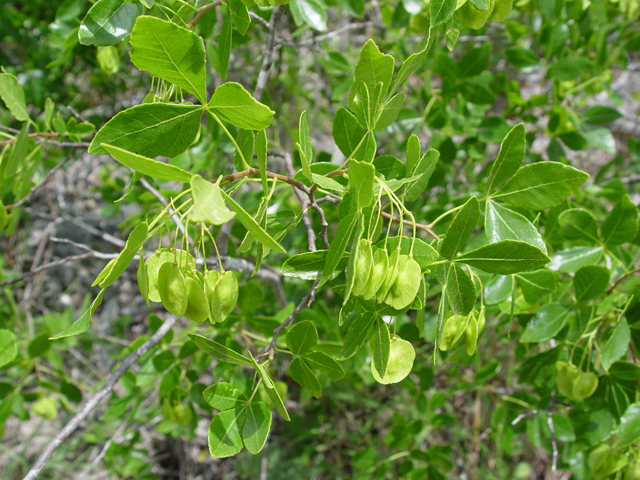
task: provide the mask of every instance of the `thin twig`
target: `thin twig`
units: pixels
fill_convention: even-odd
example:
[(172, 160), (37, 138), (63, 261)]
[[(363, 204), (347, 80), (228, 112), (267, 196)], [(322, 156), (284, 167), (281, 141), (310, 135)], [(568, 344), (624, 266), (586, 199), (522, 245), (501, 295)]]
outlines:
[(28, 193), (14, 204), (6, 205), (5, 208), (9, 210), (10, 209), (16, 208), (21, 206), (25, 203), (29, 201), (34, 194), (46, 185), (57, 172), (72, 156), (68, 156), (50, 170), (47, 174), (44, 180), (39, 184), (32, 187)]
[(268, 31), (261, 69), (260, 69), (253, 94), (253, 96), (259, 103), (260, 101), (267, 83), (269, 73), (273, 63), (274, 46), (277, 26), (283, 12), (283, 6), (276, 6), (272, 12), (271, 18), (269, 22)]
[[(415, 227), (426, 232), (439, 242), (440, 237), (427, 226), (423, 224), (415, 223)], [(400, 222), (399, 218), (394, 216), (393, 219), (388, 212), (382, 211), (381, 214), (384, 217), (391, 220), (396, 223)], [(406, 219), (403, 219), (403, 224), (410, 226), (414, 226), (412, 222)]]
[(619, 284), (630, 276), (640, 273), (640, 268), (637, 268), (625, 274), (615, 281), (613, 285), (608, 289), (607, 288), (606, 294), (609, 295)]
[[(56, 133), (40, 132), (42, 133), (31, 133), (27, 135), (30, 138), (58, 138), (60, 134)], [(0, 141), (0, 146), (2, 146), (13, 143), (16, 141), (17, 137), (13, 137), (15, 138), (7, 139), (9, 140)]]
[(199, 10), (195, 17), (188, 23), (187, 24), (188, 27), (192, 27), (195, 26), (202, 16), (207, 12), (212, 9), (217, 7), (226, 2), (224, 1), (226, 0), (219, 0), (207, 6), (206, 6)]
[(38, 476), (53, 453), (76, 429), (80, 424), (112, 390), (119, 380), (125, 373), (139, 358), (150, 350), (161, 341), (164, 336), (173, 326), (178, 319), (172, 316), (163, 323), (160, 327), (148, 340), (132, 353), (125, 358), (115, 372), (112, 373), (105, 383), (87, 402), (81, 409), (55, 436), (46, 446), (42, 453), (23, 480), (34, 480)]

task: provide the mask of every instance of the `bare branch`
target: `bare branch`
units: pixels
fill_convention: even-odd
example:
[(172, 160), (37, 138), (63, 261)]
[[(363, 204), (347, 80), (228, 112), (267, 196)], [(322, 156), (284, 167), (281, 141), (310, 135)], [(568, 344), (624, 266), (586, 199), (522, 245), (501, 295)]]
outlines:
[(178, 321), (176, 317), (170, 316), (148, 340), (132, 353), (125, 358), (120, 365), (110, 376), (105, 383), (87, 402), (81, 409), (46, 446), (42, 453), (23, 480), (35, 480), (53, 453), (76, 429), (80, 424), (112, 390), (118, 381), (133, 364), (143, 355), (159, 343), (164, 336), (173, 326)]
[(253, 96), (257, 101), (261, 101), (262, 96), (267, 83), (269, 73), (273, 63), (274, 45), (277, 26), (283, 12), (283, 6), (276, 6), (273, 10), (268, 28), (268, 33), (265, 48), (263, 55), (263, 60), (254, 91)]
[[(415, 226), (416, 228), (427, 232), (431, 236), (435, 239), (439, 241), (440, 237), (427, 226), (423, 224), (416, 223)], [(392, 219), (391, 215), (387, 212), (381, 211), (381, 215), (386, 218), (391, 220), (396, 223), (400, 222), (399, 218), (394, 216)], [(410, 220), (403, 219), (403, 225), (413, 226), (414, 225)]]
[(206, 6), (199, 10), (195, 17), (187, 24), (188, 27), (192, 27), (195, 26), (202, 16), (207, 12), (212, 9), (217, 7), (226, 2), (224, 1), (226, 0), (219, 0), (207, 6)]

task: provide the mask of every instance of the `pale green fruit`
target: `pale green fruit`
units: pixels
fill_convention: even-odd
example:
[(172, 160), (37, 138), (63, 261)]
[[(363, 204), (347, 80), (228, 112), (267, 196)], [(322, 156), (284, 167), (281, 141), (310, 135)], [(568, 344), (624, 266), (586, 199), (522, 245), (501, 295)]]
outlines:
[(414, 259), (404, 255), (400, 255), (397, 266), (397, 274), (384, 302), (397, 310), (401, 310), (412, 304), (418, 292), (420, 286), (421, 272), (420, 266)]
[(237, 281), (232, 271), (225, 271), (217, 281), (209, 300), (210, 307), (210, 311), (213, 316), (213, 320), (218, 323), (222, 323), (233, 310), (237, 303), (239, 289)]
[(204, 322), (209, 316), (209, 312), (208, 301), (202, 285), (196, 280), (195, 276), (186, 276), (185, 281), (187, 289), (187, 308), (184, 314), (186, 318), (200, 323)]
[(559, 393), (564, 396), (574, 401), (573, 392), (573, 388), (574, 382), (580, 373), (580, 371), (576, 366), (566, 362), (558, 361), (556, 363), (557, 374), (556, 379), (556, 385)]
[(373, 376), (376, 381), (382, 384), (389, 384), (398, 383), (408, 376), (412, 369), (415, 357), (415, 351), (411, 343), (397, 337), (392, 337), (391, 339), (389, 359), (387, 364), (387, 368), (384, 376), (380, 377), (375, 366), (371, 362), (371, 371)]
[(453, 315), (445, 321), (439, 345), (440, 350), (445, 351), (449, 350), (456, 346), (460, 339), (465, 334), (469, 319), (469, 316), (457, 315)]
[(362, 296), (367, 289), (373, 264), (373, 256), (371, 244), (369, 241), (363, 238), (359, 240), (357, 256), (355, 263), (354, 283), (352, 293), (356, 296)]
[(170, 262), (167, 262), (161, 266), (158, 272), (158, 290), (162, 303), (166, 310), (176, 316), (180, 316), (184, 315), (187, 308), (187, 289), (184, 277), (178, 265)]
[(596, 374), (592, 372), (582, 372), (575, 378), (572, 387), (573, 400), (580, 401), (590, 397), (594, 393), (598, 386), (598, 378)]
[(378, 301), (383, 302), (394, 283), (396, 276), (398, 272), (398, 263), (400, 256), (400, 250), (396, 249), (391, 255), (389, 259), (387, 271), (383, 282), (376, 295)]
[(378, 249), (373, 254), (373, 263), (367, 287), (362, 295), (365, 300), (372, 300), (384, 282), (389, 266), (389, 258), (385, 249)]
[(475, 352), (477, 344), (478, 336), (478, 322), (475, 317), (471, 317), (468, 323), (468, 325), (465, 331), (465, 337), (466, 351), (467, 355), (472, 356)]
[(489, 22), (499, 22), (504, 21), (508, 17), (511, 12), (513, 5), (513, 0), (495, 0), (495, 3), (492, 14), (489, 18)]

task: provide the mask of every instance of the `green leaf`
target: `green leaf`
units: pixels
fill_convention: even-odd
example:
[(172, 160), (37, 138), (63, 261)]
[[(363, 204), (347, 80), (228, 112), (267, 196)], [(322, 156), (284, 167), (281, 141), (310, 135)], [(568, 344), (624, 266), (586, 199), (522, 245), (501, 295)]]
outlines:
[(354, 159), (368, 163), (372, 163), (375, 156), (377, 147), (374, 134), (370, 130), (365, 136), (363, 143), (360, 146), (353, 154)]
[(29, 120), (29, 116), (26, 105), (24, 92), (22, 87), (18, 82), (16, 76), (6, 73), (0, 73), (0, 96), (8, 109), (16, 120), (23, 122)]
[(195, 33), (171, 22), (149, 16), (142, 16), (137, 19), (130, 38), (131, 49), (130, 54), (132, 63), (141, 70), (145, 70), (158, 77), (178, 86), (195, 96), (202, 104), (206, 104), (205, 67), (205, 52), (204, 43), (201, 37)]
[(319, 288), (330, 279), (337, 266), (341, 260), (346, 249), (348, 243), (352, 236), (353, 230), (362, 214), (355, 213), (346, 216), (341, 219), (339, 223), (333, 240), (330, 246), (320, 280), (318, 286)]
[(314, 29), (319, 32), (325, 32), (327, 29), (327, 20), (326, 7), (320, 0), (293, 0), (293, 2), (304, 22)]
[(176, 181), (185, 183), (190, 182), (192, 178), (192, 174), (176, 166), (157, 161), (108, 144), (102, 144), (102, 148), (119, 162), (125, 166), (141, 174), (146, 175), (163, 180)]
[(531, 49), (521, 46), (516, 46), (505, 49), (506, 59), (515, 67), (527, 73), (532, 70), (538, 65), (540, 64), (540, 59), (536, 53)]
[(234, 167), (239, 171), (249, 168), (252, 160), (255, 148), (255, 135), (253, 131), (249, 130), (239, 129), (236, 139), (236, 142), (240, 148), (234, 152), (233, 159)]
[(521, 123), (513, 127), (507, 134), (501, 143), (500, 150), (498, 156), (492, 165), (485, 191), (488, 195), (497, 189), (503, 183), (511, 178), (518, 170), (524, 159), (526, 146), (525, 130), (524, 125)]
[(203, 111), (203, 107), (196, 105), (176, 105), (156, 103), (149, 103), (136, 106), (120, 112), (102, 127), (93, 139), (88, 149), (89, 153), (98, 154), (108, 154), (101, 144), (107, 144), (141, 155), (152, 158), (158, 156), (174, 157), (185, 151), (194, 141), (200, 128), (200, 121)]
[(624, 446), (632, 443), (640, 439), (640, 403), (636, 403), (629, 405), (622, 417), (620, 419), (620, 437), (621, 445)]
[(539, 302), (547, 296), (555, 291), (557, 287), (557, 274), (548, 270), (540, 270), (526, 273), (525, 272), (519, 273), (515, 275), (521, 288), (525, 299), (529, 304), (533, 305)]
[(315, 368), (332, 380), (337, 381), (345, 376), (344, 370), (338, 362), (324, 352), (315, 351), (307, 353), (303, 356), (306, 362), (311, 366)]
[(505, 240), (500, 242), (486, 245), (470, 252), (458, 256), (456, 260), (489, 273), (493, 273), (505, 275), (526, 271), (538, 269), (550, 262), (550, 258), (538, 248), (527, 243), (513, 240)]
[(454, 314), (466, 316), (472, 311), (476, 301), (476, 291), (474, 283), (471, 279), (457, 263), (452, 263), (449, 268), (447, 278), (447, 296), (452, 310)]
[(309, 366), (304, 359), (300, 357), (296, 357), (291, 362), (289, 366), (289, 373), (292, 379), (300, 385), (316, 398), (320, 398), (322, 392), (322, 388), (317, 378)]
[(286, 343), (290, 351), (295, 355), (303, 355), (311, 351), (318, 341), (318, 334), (315, 327), (311, 321), (306, 320), (298, 323), (289, 329), (286, 336)]
[(358, 122), (355, 116), (345, 108), (339, 108), (334, 117), (332, 129), (332, 135), (336, 144), (345, 157), (349, 157), (361, 141), (365, 134), (365, 130)]
[[(128, 237), (124, 248), (115, 260), (106, 276), (99, 284), (101, 289), (105, 289), (111, 285), (117, 279), (122, 275), (142, 246), (147, 239), (148, 227), (147, 223), (143, 222), (136, 226), (136, 228), (132, 231)], [(95, 286), (95, 282), (92, 286)]]
[(440, 252), (443, 257), (451, 261), (462, 248), (469, 238), (476, 227), (480, 214), (480, 209), (478, 199), (473, 195), (459, 211), (451, 223), (448, 229), (444, 240), (442, 240)]
[(207, 222), (216, 225), (221, 225), (232, 219), (236, 215), (228, 209), (224, 202), (221, 188), (216, 184), (211, 183), (200, 176), (196, 174), (191, 177), (190, 185), (192, 190), (193, 206), (188, 215), (190, 220), (195, 223), (202, 222)]
[(224, 190), (220, 190), (220, 192), (233, 211), (237, 214), (237, 217), (240, 221), (256, 240), (261, 243), (266, 247), (272, 250), (278, 251), (282, 253), (286, 253), (283, 247), (278, 244), (244, 209), (227, 194)]
[(402, 64), (390, 88), (390, 92), (394, 92), (419, 66), (423, 65), (425, 61), (432, 43), (431, 35), (433, 30), (429, 27), (427, 34), (424, 38), (419, 47), (421, 50), (409, 56)]
[(491, 305), (500, 303), (508, 299), (511, 295), (513, 291), (513, 282), (514, 280), (512, 275), (502, 276), (504, 275), (497, 275), (490, 280), (485, 286), (484, 293), (484, 300), (485, 304)]
[[(426, 270), (429, 266), (438, 259), (438, 253), (432, 246), (419, 239), (417, 237), (413, 243), (413, 258), (419, 265), (422, 271)], [(401, 237), (397, 236), (389, 237), (387, 247), (390, 252), (396, 250), (401, 239), (401, 244), (400, 255), (409, 255), (410, 251), (411, 251), (412, 239), (404, 235)], [(375, 248), (384, 248), (385, 241), (382, 240), (375, 244)]]
[(392, 97), (384, 104), (373, 129), (377, 131), (385, 129), (395, 122), (405, 102), (405, 94), (401, 92)]
[(444, 24), (450, 20), (455, 12), (457, 3), (456, 0), (432, 0), (429, 7), (430, 26), (433, 28)]
[[(354, 71), (354, 78), (348, 99), (348, 103), (352, 103), (358, 92), (356, 87), (360, 85), (361, 82), (365, 84), (371, 96), (376, 90), (378, 83), (382, 83), (382, 88), (380, 92), (380, 100), (384, 99), (392, 80), (395, 63), (394, 58), (390, 55), (381, 53), (379, 49), (373, 40), (369, 39), (363, 46), (359, 54)], [(369, 104), (377, 105), (377, 98), (371, 98)], [(372, 108), (371, 114), (376, 113)]]
[[(327, 250), (319, 250), (314, 252), (306, 252), (301, 254), (297, 254), (291, 257), (284, 262), (281, 268), (281, 274), (285, 276), (305, 280), (315, 280), (319, 278), (321, 274), (327, 258)], [(348, 259), (348, 255), (344, 254), (334, 271), (332, 278), (334, 278), (346, 268)]]
[(612, 364), (608, 370), (609, 375), (614, 378), (618, 381), (635, 381), (640, 379), (640, 366), (626, 361), (617, 361)]
[(430, 149), (419, 159), (415, 168), (412, 173), (412, 176), (419, 175), (418, 179), (408, 183), (405, 192), (405, 199), (408, 201), (415, 201), (425, 191), (439, 159), (440, 154), (441, 153), (434, 149)]
[(279, 392), (270, 376), (263, 365), (258, 364), (249, 350), (250, 358), (252, 363), (263, 383), (267, 394), (277, 412), (287, 421), (290, 421), (290, 418)]
[(230, 0), (227, 4), (229, 8), (231, 15), (233, 15), (233, 24), (235, 24), (239, 33), (244, 36), (248, 30), (251, 23), (250, 16), (246, 5), (240, 0)]
[(563, 81), (571, 81), (580, 77), (591, 68), (591, 60), (587, 57), (566, 57), (556, 62), (549, 67), (548, 72), (548, 76)]
[(220, 33), (218, 37), (218, 72), (222, 80), (226, 79), (227, 75), (231, 49), (232, 45), (233, 25), (233, 15), (227, 15), (224, 19)]
[(570, 249), (557, 252), (553, 254), (551, 262), (548, 267), (550, 270), (567, 273), (574, 272), (584, 266), (593, 264), (598, 262), (602, 255), (602, 247), (576, 247)]
[(577, 271), (573, 279), (574, 288), (576, 293), (576, 300), (579, 302), (585, 302), (593, 299), (605, 293), (609, 283), (610, 273), (609, 269), (603, 266), (595, 265), (589, 265), (581, 268)]
[[(489, 63), (491, 52), (491, 42), (485, 42), (480, 47), (467, 50), (458, 61), (459, 71), (460, 77), (473, 77), (479, 75), (489, 67)], [(482, 0), (486, 4), (485, 0)]]
[(210, 424), (208, 432), (208, 443), (211, 456), (215, 458), (226, 458), (237, 454), (243, 448), (243, 444), (240, 430), (240, 426), (245, 418), (245, 413), (244, 409), (231, 409), (220, 412), (216, 414)]
[(11, 362), (17, 355), (17, 351), (15, 335), (10, 330), (4, 329), (0, 329), (0, 368), (7, 364)]
[(490, 200), (486, 202), (485, 223), (485, 231), (490, 244), (504, 240), (519, 240), (533, 245), (539, 248), (545, 253), (547, 253), (546, 245), (536, 227), (526, 218), (520, 214), (504, 207)]
[(376, 322), (376, 326), (373, 339), (372, 340), (372, 356), (373, 368), (375, 368), (381, 378), (385, 376), (390, 353), (390, 345), (391, 343), (389, 331), (387, 324), (379, 317)]
[(114, 45), (122, 41), (130, 34), (138, 16), (144, 12), (144, 6), (138, 5), (120, 0), (100, 0), (92, 6), (82, 21), (78, 33), (79, 42), (83, 45), (92, 45), (101, 46)]
[(419, 138), (414, 134), (412, 134), (407, 141), (406, 154), (406, 160), (405, 175), (407, 177), (412, 175), (420, 157), (421, 147)]
[(576, 208), (563, 211), (558, 217), (558, 222), (561, 228), (559, 233), (568, 240), (586, 240), (592, 243), (598, 242), (598, 224), (593, 214), (588, 210), (580, 208)]
[(353, 319), (343, 340), (343, 348), (339, 360), (345, 360), (351, 357), (357, 353), (365, 343), (375, 319), (376, 315), (369, 312), (366, 312)]
[(315, 173), (311, 173), (311, 180), (313, 183), (317, 183), (320, 187), (328, 190), (332, 190), (338, 192), (345, 193), (348, 191), (343, 185), (336, 181), (331, 178), (321, 175)]
[(239, 406), (247, 401), (245, 394), (241, 391), (230, 384), (225, 382), (221, 382), (212, 385), (205, 389), (202, 393), (207, 403), (212, 407), (219, 410), (225, 410)]
[(249, 405), (245, 412), (246, 418), (241, 434), (244, 445), (249, 452), (254, 455), (260, 452), (263, 448), (266, 442), (270, 430), (272, 419), (272, 414), (270, 409), (266, 403), (262, 402), (257, 402)]
[(398, 158), (391, 155), (382, 155), (376, 157), (373, 162), (377, 173), (384, 176), (387, 179), (396, 179), (401, 176), (405, 176), (405, 164), (400, 160)]
[(360, 162), (354, 159), (349, 162), (349, 182), (356, 201), (357, 208), (360, 210), (369, 206), (373, 203), (374, 197), (373, 192), (375, 171), (375, 167), (370, 163)]
[(542, 210), (553, 207), (565, 200), (581, 185), (588, 179), (589, 175), (570, 166), (554, 162), (539, 162), (521, 167), (509, 182), (492, 197), (508, 203), (514, 206), (530, 210)]
[(67, 337), (79, 335), (87, 331), (91, 324), (93, 314), (102, 301), (102, 297), (104, 292), (104, 289), (100, 291), (95, 299), (86, 311), (71, 325), (62, 332), (49, 338), (49, 340), (54, 340)]
[(634, 238), (638, 229), (638, 209), (631, 201), (628, 195), (624, 195), (620, 201), (609, 214), (602, 224), (601, 231), (603, 240), (607, 248), (629, 242)]
[(24, 123), (14, 142), (13, 147), (9, 156), (6, 165), (0, 165), (0, 167), (4, 167), (4, 173), (0, 172), (5, 178), (9, 178), (25, 168), (25, 161), (29, 153), (28, 143), (29, 141), (28, 133), (29, 129), (29, 123)]
[(552, 338), (561, 331), (564, 327), (568, 319), (572, 314), (572, 310), (561, 304), (553, 302), (543, 306), (536, 313), (534, 317), (530, 320), (520, 338), (520, 343), (538, 343)]
[[(299, 124), (299, 139), (300, 149), (309, 163), (313, 163), (313, 147), (311, 141), (310, 133), (306, 117), (306, 111), (303, 111), (300, 117)], [(304, 163), (303, 168), (304, 170)]]
[(619, 111), (614, 108), (606, 106), (599, 105), (588, 108), (581, 117), (581, 120), (586, 123), (597, 124), (604, 124), (612, 122), (622, 117), (622, 115)]
[(624, 357), (628, 350), (631, 338), (630, 330), (626, 318), (623, 316), (613, 330), (609, 338), (602, 348), (601, 355), (601, 365), (604, 370), (608, 371), (613, 363)]
[(254, 99), (249, 92), (245, 90), (243, 86), (234, 82), (228, 82), (219, 86), (215, 91), (208, 105), (208, 110), (222, 119), (237, 127), (247, 130), (263, 130), (270, 126), (275, 112), (263, 104)]
[(199, 349), (208, 355), (220, 361), (237, 365), (254, 366), (254, 363), (248, 358), (225, 346), (219, 343), (197, 334), (190, 333), (189, 336)]

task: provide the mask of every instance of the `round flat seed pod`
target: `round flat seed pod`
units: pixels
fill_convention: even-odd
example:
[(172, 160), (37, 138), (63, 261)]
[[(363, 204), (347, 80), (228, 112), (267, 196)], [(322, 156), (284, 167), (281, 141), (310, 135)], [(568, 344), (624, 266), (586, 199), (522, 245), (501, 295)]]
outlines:
[(353, 290), (352, 291), (353, 295), (362, 296), (366, 290), (369, 282), (373, 264), (373, 256), (371, 243), (365, 239), (360, 239), (358, 249), (357, 258), (355, 262), (355, 273)]
[(404, 255), (400, 255), (398, 261), (396, 277), (384, 301), (386, 303), (397, 310), (401, 310), (412, 304), (419, 290), (421, 278), (421, 270), (419, 265), (414, 259)]
[(187, 307), (187, 289), (184, 277), (178, 265), (174, 263), (168, 262), (161, 266), (158, 272), (158, 290), (163, 306), (171, 313), (176, 316), (183, 316)]
[(209, 308), (207, 298), (205, 294), (203, 286), (194, 278), (191, 276), (185, 276), (185, 282), (187, 290), (187, 307), (184, 316), (188, 319), (192, 320), (198, 323), (204, 322), (209, 316)]
[(580, 373), (580, 370), (575, 366), (569, 363), (557, 360), (556, 365), (557, 374), (556, 379), (556, 386), (560, 394), (572, 400), (575, 400), (573, 396), (573, 385), (575, 380)]
[(225, 271), (220, 277), (217, 282), (210, 299), (210, 306), (214, 321), (218, 323), (223, 322), (236, 306), (238, 297), (238, 283), (232, 271)]
[(215, 319), (212, 311), (211, 310), (211, 304), (214, 292), (217, 282), (220, 277), (220, 273), (214, 269), (209, 271), (205, 272), (203, 280), (204, 282), (204, 288), (205, 296), (207, 300), (207, 306), (209, 313), (209, 319), (211, 324), (215, 324)]
[(596, 374), (592, 372), (582, 372), (574, 379), (572, 387), (573, 399), (577, 401), (580, 401), (590, 397), (594, 393), (598, 386), (598, 378)]
[(384, 282), (389, 266), (389, 258), (385, 249), (377, 249), (373, 254), (373, 263), (367, 286), (362, 295), (365, 300), (372, 300)]
[(489, 18), (489, 22), (501, 22), (507, 19), (507, 18), (511, 12), (513, 5), (513, 0), (496, 0), (491, 16)]
[(398, 383), (408, 376), (412, 369), (415, 357), (415, 350), (411, 343), (397, 337), (391, 337), (390, 352), (386, 371), (384, 376), (380, 377), (372, 361), (371, 370), (373, 376), (376, 381), (382, 384), (389, 384)]
[(453, 315), (445, 321), (439, 346), (440, 350), (445, 351), (449, 350), (456, 346), (465, 332), (468, 324), (469, 316), (457, 315)]
[(472, 356), (475, 352), (477, 344), (478, 336), (478, 321), (472, 316), (469, 321), (468, 325), (465, 331), (465, 337), (466, 351), (467, 355)]
[(482, 306), (479, 313), (477, 317), (478, 331), (478, 335), (483, 331), (485, 324), (486, 320), (485, 319), (485, 310), (484, 306)]
[(162, 302), (158, 290), (158, 273), (160, 268), (164, 263), (177, 261), (178, 265), (182, 267), (187, 266), (195, 266), (195, 261), (193, 257), (190, 253), (183, 250), (174, 250), (167, 248), (160, 248), (153, 253), (145, 262), (149, 286), (149, 292), (148, 296), (150, 301), (155, 302)]
[(136, 275), (137, 281), (139, 288), (141, 294), (145, 300), (148, 307), (149, 305), (149, 281), (146, 266), (141, 253), (139, 260), (139, 266)]
[(396, 249), (392, 253), (389, 258), (388, 267), (384, 280), (381, 286), (377, 292), (376, 297), (379, 302), (383, 302), (392, 286), (394, 282), (398, 272), (398, 264), (400, 256), (400, 250)]

